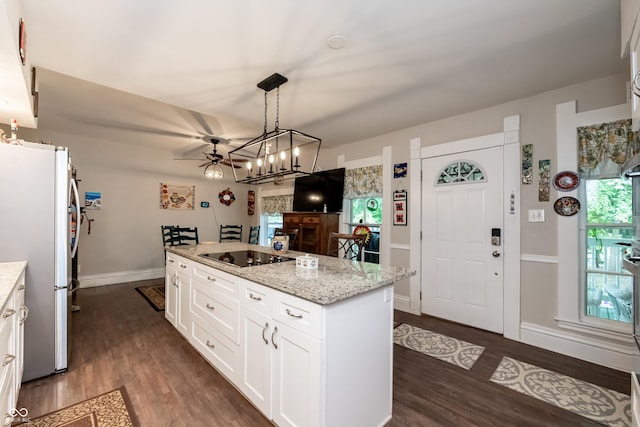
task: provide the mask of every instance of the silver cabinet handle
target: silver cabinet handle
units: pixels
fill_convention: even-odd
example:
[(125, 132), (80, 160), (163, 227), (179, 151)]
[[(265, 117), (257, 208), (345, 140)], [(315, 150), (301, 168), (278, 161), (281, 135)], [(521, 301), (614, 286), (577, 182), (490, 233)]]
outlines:
[(177, 275), (175, 277), (174, 275), (173, 281), (172, 279), (173, 284), (175, 287), (179, 287), (179, 279)]
[(640, 97), (640, 83), (639, 85), (640, 77), (640, 70), (635, 76), (632, 83), (632, 90), (633, 94)]
[(212, 281), (214, 281), (215, 283), (216, 279), (216, 278), (211, 276), (207, 276), (207, 280)]
[(299, 319), (303, 317), (303, 315), (301, 314), (297, 314), (293, 313), (290, 309), (286, 309), (286, 314), (291, 317)]
[(253, 293), (250, 293), (249, 296), (252, 300), (258, 301), (262, 301), (262, 297), (258, 296), (254, 296)]
[(215, 345), (214, 344), (209, 341), (211, 340), (207, 340), (206, 345), (211, 348), (215, 348)]
[(7, 354), (6, 354), (4, 358), (3, 365), (4, 366), (8, 365), (9, 364), (14, 361), (16, 357), (15, 355)]
[(206, 307), (207, 309), (214, 310), (215, 308), (216, 307), (211, 305), (208, 303), (207, 302)]
[(268, 340), (265, 336), (265, 332), (268, 330), (269, 326), (268, 322), (266, 322), (262, 332), (262, 337), (266, 345), (270, 344), (269, 343)]
[(7, 318), (15, 314), (16, 312), (16, 310), (12, 309), (8, 309), (3, 313), (2, 317), (6, 319)]
[(26, 289), (26, 285), (21, 285), (16, 289), (19, 291), (25, 290)]
[(272, 344), (275, 349), (277, 350), (278, 348), (278, 346), (275, 340), (275, 335), (276, 335), (278, 330), (277, 326), (276, 326), (273, 331), (271, 337)]
[(29, 310), (27, 306), (25, 305), (24, 304), (21, 308), (22, 317), (19, 322), (20, 324), (24, 324), (27, 319), (29, 315)]

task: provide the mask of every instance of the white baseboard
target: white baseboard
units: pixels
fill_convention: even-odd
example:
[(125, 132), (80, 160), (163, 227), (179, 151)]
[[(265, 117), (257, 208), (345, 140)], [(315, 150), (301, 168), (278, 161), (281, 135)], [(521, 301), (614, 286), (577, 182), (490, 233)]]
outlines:
[(583, 360), (630, 373), (639, 356), (634, 344), (619, 344), (601, 340), (592, 336), (588, 337), (566, 331), (561, 331), (528, 323), (521, 323), (521, 342)]
[(411, 309), (411, 301), (409, 297), (407, 296), (399, 295), (395, 294), (397, 295), (394, 295), (394, 309), (395, 309), (413, 314), (418, 315), (420, 315), (420, 312), (416, 312)]
[(101, 286), (121, 283), (162, 278), (165, 274), (165, 268), (158, 268), (154, 269), (131, 271), (117, 272), (93, 275), (79, 276), (80, 288), (85, 288)]

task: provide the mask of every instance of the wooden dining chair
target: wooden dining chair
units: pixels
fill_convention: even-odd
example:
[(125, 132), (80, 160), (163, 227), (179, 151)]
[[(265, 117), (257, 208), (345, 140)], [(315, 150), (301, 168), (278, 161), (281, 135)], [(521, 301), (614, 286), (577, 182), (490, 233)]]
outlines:
[(248, 243), (257, 245), (259, 242), (259, 237), (260, 227), (259, 225), (257, 226), (251, 226), (249, 232)]
[(299, 233), (299, 229), (297, 228), (276, 228), (273, 235), (277, 235), (279, 233), (283, 233), (289, 236), (289, 248), (295, 250), (294, 246), (297, 239)]
[(242, 231), (243, 225), (220, 225), (219, 240), (220, 242), (241, 241), (242, 239)]

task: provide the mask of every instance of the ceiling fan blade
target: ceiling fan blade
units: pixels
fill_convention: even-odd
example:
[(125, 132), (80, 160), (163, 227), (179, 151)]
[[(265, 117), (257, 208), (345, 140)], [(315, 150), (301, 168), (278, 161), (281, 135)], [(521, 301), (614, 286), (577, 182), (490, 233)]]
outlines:
[[(232, 167), (232, 166), (237, 169), (241, 168), (242, 167), (238, 164), (233, 163), (235, 164), (232, 165), (230, 161), (227, 159), (223, 159), (225, 160), (221, 160), (219, 163), (226, 166)], [(234, 159), (234, 162), (238, 161)], [(241, 161), (240, 159), (237, 160)]]
[(208, 162), (203, 163), (199, 165), (197, 166), (199, 167), (203, 167), (214, 164), (214, 163), (210, 161)]

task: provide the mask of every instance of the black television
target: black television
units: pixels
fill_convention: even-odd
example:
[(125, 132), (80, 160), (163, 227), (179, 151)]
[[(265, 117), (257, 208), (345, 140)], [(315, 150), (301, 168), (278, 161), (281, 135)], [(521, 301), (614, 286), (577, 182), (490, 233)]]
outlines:
[(339, 168), (325, 171), (316, 172), (310, 175), (296, 178), (294, 185), (293, 212), (342, 212), (343, 194), (344, 188), (345, 168)]

